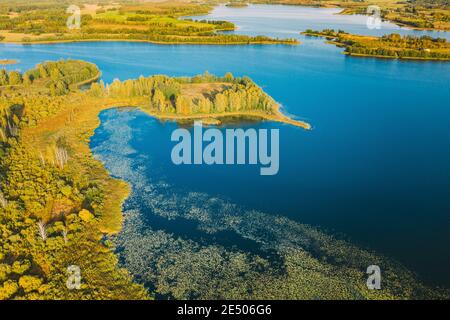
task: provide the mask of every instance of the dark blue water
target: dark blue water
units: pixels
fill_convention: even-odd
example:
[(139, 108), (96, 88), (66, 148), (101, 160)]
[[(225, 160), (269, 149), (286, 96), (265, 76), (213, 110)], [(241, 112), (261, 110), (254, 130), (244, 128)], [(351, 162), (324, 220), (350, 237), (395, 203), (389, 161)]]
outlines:
[[(362, 34), (405, 33), (418, 33), (385, 23), (380, 30), (367, 30), (364, 17), (337, 16), (334, 9), (319, 9), (267, 6), (257, 6), (244, 9), (220, 8), (208, 17), (235, 21), (240, 28), (237, 32), (249, 34), (265, 34), (283, 37), (298, 37), (303, 43), (299, 46), (278, 45), (230, 46), (155, 45), (139, 43), (86, 43), (24, 46), (18, 45), (0, 45), (1, 58), (20, 59), (20, 64), (8, 67), (24, 70), (43, 60), (66, 58), (84, 59), (98, 64), (102, 71), (104, 80), (135, 78), (142, 74), (194, 75), (205, 71), (220, 74), (230, 71), (237, 75), (248, 75), (281, 104), (286, 112), (311, 123), (315, 129), (309, 132), (301, 129), (272, 123), (246, 124), (249, 128), (280, 128), (280, 170), (277, 176), (261, 177), (256, 166), (174, 166), (170, 160), (170, 134), (177, 126), (172, 123), (162, 124), (142, 114), (133, 119), (133, 138), (130, 142), (137, 153), (150, 155), (152, 160), (147, 170), (149, 176), (162, 179), (182, 190), (193, 190), (226, 197), (243, 206), (289, 217), (298, 221), (348, 235), (352, 241), (397, 259), (431, 283), (450, 286), (448, 267), (450, 263), (450, 64), (442, 62), (408, 62), (347, 57), (341, 54), (341, 49), (323, 43), (322, 39), (308, 39), (297, 33), (307, 28), (320, 29), (329, 27)], [(448, 33), (430, 33), (435, 36), (448, 37)]]

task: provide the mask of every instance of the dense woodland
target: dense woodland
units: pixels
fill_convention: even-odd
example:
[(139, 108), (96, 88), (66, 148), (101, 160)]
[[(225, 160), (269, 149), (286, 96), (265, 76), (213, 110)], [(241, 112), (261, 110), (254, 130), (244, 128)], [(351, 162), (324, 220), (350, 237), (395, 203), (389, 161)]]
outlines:
[(302, 33), (311, 36), (315, 36), (324, 37), (333, 43), (339, 46), (345, 47), (345, 53), (352, 55), (372, 56), (399, 59), (416, 59), (439, 60), (450, 60), (450, 45), (445, 38), (434, 38), (425, 35), (419, 37), (407, 35), (403, 36), (394, 33), (380, 37), (362, 36), (352, 35), (341, 30), (336, 31), (331, 29), (326, 29), (319, 31), (309, 29)]
[[(88, 154), (83, 156), (81, 165), (76, 159), (75, 144), (69, 142), (66, 136), (50, 137), (56, 125), (46, 126), (46, 143), (34, 143), (43, 137), (36, 133), (28, 135), (28, 131), (40, 125), (72, 104), (76, 94), (66, 90), (53, 97), (52, 83), (63, 81), (68, 86), (83, 81), (99, 71), (95, 66), (79, 61), (44, 62), (21, 77), (33, 76), (34, 81), (19, 88), (6, 86), (0, 88), (0, 299), (145, 299), (149, 296), (142, 287), (133, 284), (127, 272), (118, 267), (116, 258), (107, 242), (100, 242), (107, 223), (100, 224), (99, 220), (105, 204), (105, 178), (101, 179), (103, 169)], [(80, 290), (69, 290), (66, 285), (68, 278), (67, 268), (71, 265), (78, 265), (83, 271), (83, 281)], [(12, 77), (15, 84), (19, 78), (15, 73)], [(11, 74), (7, 73), (8, 83), (11, 83)], [(68, 113), (69, 120), (74, 116)]]
[[(111, 97), (115, 98), (141, 96), (148, 96), (150, 101), (150, 108), (159, 113), (164, 114), (169, 113), (182, 115), (205, 114), (219, 114), (229, 112), (233, 112), (253, 110), (258, 110), (270, 113), (277, 107), (277, 103), (270, 97), (266, 94), (248, 77), (235, 78), (230, 72), (223, 77), (217, 77), (206, 72), (202, 75), (200, 75), (190, 78), (170, 78), (166, 76), (154, 76), (147, 78), (142, 77), (137, 80), (129, 80), (122, 82), (118, 80), (114, 81), (111, 85), (106, 85), (101, 81), (92, 85), (90, 90), (90, 94), (96, 97)], [(187, 84), (220, 84), (219, 90), (214, 90), (206, 95), (200, 95), (196, 97), (191, 97), (183, 94), (182, 87)]]

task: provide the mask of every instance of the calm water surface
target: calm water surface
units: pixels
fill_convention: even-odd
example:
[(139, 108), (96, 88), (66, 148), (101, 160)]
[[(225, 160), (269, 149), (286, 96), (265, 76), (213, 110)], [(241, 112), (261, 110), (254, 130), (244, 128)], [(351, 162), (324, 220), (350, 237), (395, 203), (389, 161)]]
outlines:
[[(263, 34), (280, 37), (296, 37), (303, 43), (299, 46), (268, 45), (233, 46), (159, 45), (117, 42), (60, 44), (50, 45), (0, 45), (0, 57), (20, 60), (19, 64), (8, 68), (25, 70), (44, 60), (64, 58), (83, 59), (97, 64), (102, 70), (104, 80), (136, 78), (140, 75), (165, 74), (176, 76), (197, 74), (206, 71), (220, 75), (230, 71), (237, 75), (248, 75), (281, 104), (286, 112), (311, 123), (315, 129), (309, 132), (288, 126), (271, 123), (246, 123), (246, 127), (280, 129), (280, 173), (270, 177), (259, 176), (259, 168), (252, 166), (189, 166), (175, 167), (170, 160), (170, 134), (177, 124), (163, 123), (137, 112), (129, 123), (132, 134), (130, 144), (137, 154), (146, 154), (151, 160), (145, 170), (153, 180), (163, 180), (181, 190), (193, 190), (227, 198), (239, 205), (289, 217), (297, 221), (318, 226), (331, 232), (344, 233), (354, 242), (399, 260), (430, 283), (450, 286), (448, 267), (450, 263), (450, 64), (441, 62), (409, 62), (345, 57), (339, 48), (326, 44), (320, 39), (302, 37), (299, 32), (309, 28), (315, 29), (332, 28), (363, 34), (378, 35), (393, 32), (405, 34), (425, 34), (384, 23), (379, 30), (367, 30), (365, 16), (336, 16), (337, 9), (298, 8), (289, 6), (260, 6), (245, 8), (218, 7), (206, 18), (228, 20), (238, 24), (240, 34)], [(91, 142), (94, 148), (108, 137), (100, 126)], [(107, 111), (101, 115), (102, 120), (126, 117), (126, 113)], [(426, 32), (431, 35), (450, 39), (448, 33)]]

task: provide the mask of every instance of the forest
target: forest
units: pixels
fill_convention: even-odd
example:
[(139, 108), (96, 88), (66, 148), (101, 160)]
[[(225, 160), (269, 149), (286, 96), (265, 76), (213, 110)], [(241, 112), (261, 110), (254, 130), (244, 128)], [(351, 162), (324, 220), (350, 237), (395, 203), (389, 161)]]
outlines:
[[(122, 184), (113, 181), (90, 155), (76, 152), (84, 140), (77, 136), (58, 134), (60, 128), (67, 128), (68, 122), (72, 122), (75, 116), (73, 106), (80, 104), (76, 83), (81, 83), (99, 72), (96, 66), (84, 62), (71, 60), (41, 63), (34, 69), (23, 74), (2, 72), (3, 85), (0, 89), (0, 234), (0, 299), (146, 299), (150, 297), (143, 288), (132, 283), (131, 278), (126, 271), (118, 267), (117, 259), (111, 250), (111, 244), (101, 240), (104, 234), (113, 232), (112, 228), (107, 229), (108, 223), (100, 222), (102, 215), (114, 210), (120, 211), (119, 201), (126, 196), (127, 190)], [(69, 290), (67, 286), (67, 267), (77, 265), (82, 269), (84, 282), (79, 290)], [(66, 88), (54, 96), (53, 84), (57, 86), (60, 80)], [(62, 112), (64, 120), (58, 123), (45, 123)], [(116, 199), (110, 199), (105, 193), (107, 185)], [(19, 79), (31, 79), (30, 83), (21, 83)], [(66, 86), (74, 86), (69, 92)], [(77, 131), (74, 123), (71, 129)]]
[(354, 35), (345, 32), (341, 30), (336, 31), (331, 29), (326, 29), (319, 31), (308, 29), (303, 34), (310, 36), (324, 37), (332, 44), (345, 48), (344, 53), (353, 56), (369, 56), (394, 59), (409, 59), (432, 60), (439, 60), (446, 61), (450, 60), (450, 43), (444, 38), (435, 38), (425, 35), (419, 37), (410, 35), (404, 36), (394, 33), (378, 37)]
[[(135, 3), (127, 1), (115, 2), (100, 2), (93, 4), (81, 1), (68, 3), (53, 1), (37, 2), (32, 5), (18, 0), (7, 5), (0, 5), (0, 41), (25, 43), (38, 42), (82, 41), (95, 40), (115, 40), (144, 41), (158, 43), (233, 44), (269, 43), (294, 44), (299, 42), (295, 39), (277, 39), (264, 36), (247, 36), (221, 33), (219, 32), (235, 30), (234, 24), (226, 21), (199, 21), (185, 17), (195, 15), (205, 15), (213, 8), (206, 4), (199, 4), (172, 1), (166, 2)], [(68, 5), (78, 4), (80, 11), (80, 28), (69, 29), (66, 24), (71, 14), (66, 12)]]
[[(193, 77), (171, 78), (164, 76), (154, 76), (147, 78), (142, 77), (136, 80), (128, 80), (123, 82), (116, 80), (110, 85), (106, 85), (101, 81), (92, 85), (88, 93), (96, 97), (114, 97), (112, 98), (143, 96), (149, 96), (149, 108), (159, 114), (175, 114), (184, 115), (207, 114), (221, 114), (240, 111), (257, 110), (269, 113), (275, 112), (278, 104), (266, 94), (248, 77), (236, 78), (229, 72), (224, 77), (219, 77), (206, 73)], [(205, 88), (208, 89), (205, 95), (198, 91)], [(185, 94), (188, 89), (191, 94)], [(204, 83), (208, 86), (200, 86)]]

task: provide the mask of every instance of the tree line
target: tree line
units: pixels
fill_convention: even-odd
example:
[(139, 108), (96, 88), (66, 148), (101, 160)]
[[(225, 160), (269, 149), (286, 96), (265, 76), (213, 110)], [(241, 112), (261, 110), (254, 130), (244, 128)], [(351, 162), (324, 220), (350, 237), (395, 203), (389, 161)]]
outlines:
[(0, 86), (12, 86), (23, 85), (28, 86), (37, 81), (44, 85), (49, 89), (52, 96), (56, 96), (65, 94), (76, 85), (83, 82), (94, 78), (100, 74), (100, 72), (96, 66), (88, 62), (73, 60), (61, 60), (56, 62), (46, 62), (39, 64), (34, 68), (22, 74), (17, 71), (7, 71), (3, 69), (0, 70)]
[[(125, 97), (148, 96), (150, 105), (155, 111), (165, 114), (177, 114), (181, 115), (202, 114), (233, 112), (241, 111), (256, 110), (264, 111), (270, 113), (277, 105), (275, 101), (269, 96), (248, 77), (234, 77), (230, 72), (222, 77), (218, 77), (205, 72), (204, 74), (193, 77), (170, 78), (166, 76), (159, 75), (146, 78), (142, 77), (136, 80), (127, 80), (123, 82), (116, 80), (113, 83), (105, 85), (102, 81), (92, 84), (89, 92), (92, 96), (99, 97), (112, 97), (116, 98)], [(182, 87), (183, 84), (198, 84), (201, 83), (217, 83), (222, 85), (222, 90), (205, 95), (195, 97), (191, 97), (183, 94)]]

